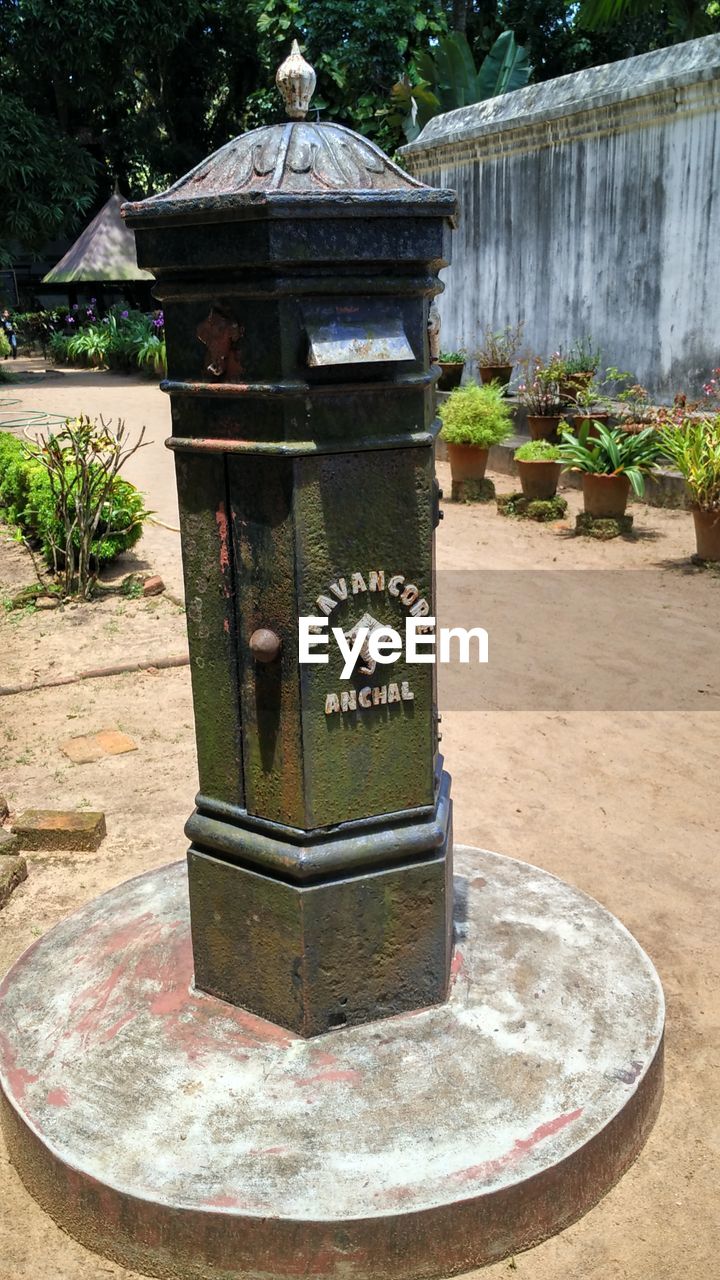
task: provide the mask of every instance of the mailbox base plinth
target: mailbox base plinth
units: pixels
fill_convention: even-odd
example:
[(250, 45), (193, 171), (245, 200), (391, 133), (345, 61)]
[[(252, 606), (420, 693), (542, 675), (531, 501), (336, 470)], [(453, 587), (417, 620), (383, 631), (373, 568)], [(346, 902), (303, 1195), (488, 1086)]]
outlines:
[(584, 1214), (618, 1179), (639, 1152), (653, 1124), (662, 1092), (663, 997), (651, 962), (626, 930), (596, 902), (539, 869), (481, 850), (456, 847), (454, 979), (447, 1003), (308, 1040), (194, 989), (185, 864), (176, 863), (118, 886), (62, 922), (21, 956), (0, 987), (0, 1098), (10, 1158), (29, 1191), (63, 1228), (90, 1248), (144, 1274), (193, 1280), (258, 1276), (403, 1280), (447, 1276), (529, 1248)]
[(447, 921), (451, 903), (451, 862), (445, 853), (421, 862), (303, 886), (288, 883), (227, 863), (191, 848), (188, 860), (196, 987), (306, 1037), (440, 1003), (446, 998), (450, 974), (450, 932)]
[[(306, 1037), (434, 1005), (447, 999), (452, 947), (452, 831), (449, 775), (442, 773), (435, 807), (426, 816), (389, 816), (374, 826), (346, 823), (322, 840), (305, 846), (255, 833), (242, 826), (194, 815), (187, 827), (196, 838), (187, 855), (195, 987)], [(264, 863), (249, 864), (249, 855), (264, 856)]]

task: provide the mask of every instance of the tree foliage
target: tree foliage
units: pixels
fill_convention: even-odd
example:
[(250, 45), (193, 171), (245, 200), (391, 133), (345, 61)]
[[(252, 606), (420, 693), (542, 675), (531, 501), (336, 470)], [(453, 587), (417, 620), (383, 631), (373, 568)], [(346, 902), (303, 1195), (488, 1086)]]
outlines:
[(246, 6), (227, 0), (96, 0), (91, 6), (82, 0), (0, 0), (0, 108), (3, 120), (0, 145), (4, 198), (0, 224), (0, 245), (16, 240), (33, 249), (59, 231), (75, 231), (89, 204), (96, 208), (111, 193), (115, 179), (125, 193), (136, 197), (161, 188), (245, 126), (244, 106), (263, 72), (258, 56), (255, 21)]
[(593, 31), (606, 31), (611, 29), (625, 18), (652, 15), (667, 22), (668, 29), (676, 40), (687, 40), (704, 36), (717, 30), (718, 6), (716, 0), (582, 0), (577, 18), (578, 28)]
[[(716, 0), (626, 0), (536, 0), (459, 0), (465, 11), (465, 31), (477, 60), (487, 52), (501, 30), (512, 30), (519, 44), (526, 48), (533, 71), (533, 80), (540, 81), (605, 63), (633, 56), (711, 31), (720, 31), (720, 3)], [(673, 8), (676, 4), (678, 10), (706, 9), (708, 25), (701, 30), (676, 21)], [(582, 17), (588, 5), (596, 3), (608, 9), (617, 5), (606, 21), (591, 29)]]
[(282, 118), (274, 80), (275, 69), (295, 36), (319, 74), (314, 106), (324, 119), (333, 119), (368, 135), (392, 153), (402, 141), (401, 115), (391, 103), (392, 86), (405, 76), (413, 86), (422, 81), (424, 60), (437, 58), (440, 40), (451, 32), (463, 33), (478, 68), (504, 31), (526, 50), (536, 80), (637, 53), (720, 27), (720, 0), (509, 0), (252, 0), (62, 0), (0, 0), (0, 184), (0, 251), (7, 258), (15, 242), (34, 250), (58, 233), (71, 233), (110, 195), (115, 181), (133, 199), (164, 187), (238, 132)]
[[(327, 119), (336, 120), (374, 138), (384, 148), (393, 151), (401, 140), (396, 122), (387, 120), (387, 109), (392, 88), (410, 61), (446, 30), (445, 16), (439, 0), (377, 0), (370, 7), (355, 0), (251, 0), (251, 7), (256, 14), (260, 55), (270, 80), (278, 63), (278, 53), (293, 36), (299, 40), (318, 75), (318, 84), (312, 105)], [(276, 97), (273, 93), (273, 112), (277, 111)]]
[(11, 242), (18, 241), (32, 250), (53, 239), (67, 223), (87, 210), (93, 198), (96, 176), (96, 166), (87, 150), (62, 131), (58, 123), (33, 111), (18, 94), (4, 93), (0, 105), (3, 122), (0, 132), (0, 187), (4, 194), (0, 206), (0, 264), (9, 263)]
[(516, 41), (512, 32), (506, 31), (500, 34), (477, 69), (466, 36), (459, 30), (440, 37), (432, 50), (425, 50), (417, 58), (414, 65), (415, 79), (405, 76), (393, 86), (393, 101), (400, 112), (403, 131), (408, 141), (412, 141), (433, 116), (524, 87), (528, 81), (531, 70), (526, 52)]

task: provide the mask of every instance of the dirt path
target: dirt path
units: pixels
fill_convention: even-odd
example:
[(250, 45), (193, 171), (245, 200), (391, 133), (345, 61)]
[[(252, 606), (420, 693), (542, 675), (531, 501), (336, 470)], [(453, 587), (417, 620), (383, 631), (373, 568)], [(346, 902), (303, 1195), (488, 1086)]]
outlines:
[[(536, 1280), (703, 1280), (719, 1275), (720, 1223), (718, 1196), (720, 1017), (717, 905), (720, 898), (718, 757), (720, 752), (720, 577), (689, 569), (692, 527), (688, 514), (636, 509), (641, 540), (598, 544), (570, 537), (567, 529), (505, 521), (490, 508), (447, 506), (439, 534), (439, 609), (442, 619), (489, 626), (490, 668), (452, 669), (441, 678), (443, 749), (453, 777), (456, 837), (542, 866), (596, 896), (634, 932), (658, 967), (669, 1003), (666, 1101), (647, 1147), (625, 1178), (582, 1222), (527, 1254), (483, 1271), (488, 1280), (515, 1275)], [(77, 906), (128, 876), (184, 854), (182, 829), (196, 786), (188, 670), (97, 680), (0, 700), (0, 787), (13, 807), (86, 805), (105, 809), (109, 835), (96, 855), (30, 856), (30, 876), (0, 915), (0, 973), (36, 937)], [(0, 613), (0, 682), (118, 660), (181, 651), (185, 644), (183, 611), (166, 600), (112, 600), (40, 615)], [(171, 459), (160, 443), (168, 431), (167, 400), (150, 384), (90, 374), (11, 390), (13, 395), (47, 410), (98, 412), (152, 425), (155, 444), (138, 457), (136, 478), (161, 516), (176, 524)], [(135, 1274), (96, 1257), (69, 1239), (35, 1206), (0, 1150), (0, 1280), (128, 1280)], [(137, 741), (137, 752), (78, 767), (58, 750), (62, 739), (106, 727), (121, 727)], [(139, 555), (179, 590), (179, 539), (157, 528), (144, 537)], [(27, 580), (30, 570), (24, 552), (0, 539), (0, 595)]]

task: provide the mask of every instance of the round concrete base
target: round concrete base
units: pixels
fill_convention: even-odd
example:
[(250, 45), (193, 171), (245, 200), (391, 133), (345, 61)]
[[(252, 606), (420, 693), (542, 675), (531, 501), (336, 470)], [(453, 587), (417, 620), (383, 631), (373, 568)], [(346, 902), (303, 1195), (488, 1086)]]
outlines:
[(656, 1116), (662, 1089), (663, 995), (655, 970), (629, 933), (593, 900), (534, 867), (487, 852), (456, 847), (456, 944), (450, 1000), (443, 1006), (305, 1040), (193, 989), (185, 864), (180, 862), (118, 886), (57, 926), (23, 955), (0, 986), (0, 1080), (10, 1156), (30, 1192), (60, 1225), (90, 1248), (137, 1270), (161, 1277), (433, 1277), (469, 1269), (531, 1246), (578, 1218), (610, 1188), (638, 1153)]

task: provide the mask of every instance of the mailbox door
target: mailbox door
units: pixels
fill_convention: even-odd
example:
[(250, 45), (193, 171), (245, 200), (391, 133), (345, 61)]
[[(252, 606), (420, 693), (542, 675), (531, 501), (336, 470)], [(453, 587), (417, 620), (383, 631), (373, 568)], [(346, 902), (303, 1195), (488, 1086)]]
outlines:
[[(432, 615), (433, 450), (421, 447), (319, 455), (283, 460), (258, 457), (228, 460), (236, 570), (244, 783), (248, 813), (306, 829), (432, 804), (434, 756), (433, 666), (408, 665), (403, 658), (370, 671), (362, 660), (350, 680), (341, 680), (342, 656), (332, 640), (326, 665), (298, 663), (298, 616), (327, 616), (329, 625), (348, 632), (359, 624), (392, 626), (404, 638), (405, 619), (413, 610)], [(280, 661), (264, 666), (249, 659), (246, 640), (259, 625), (272, 628), (282, 639)]]

